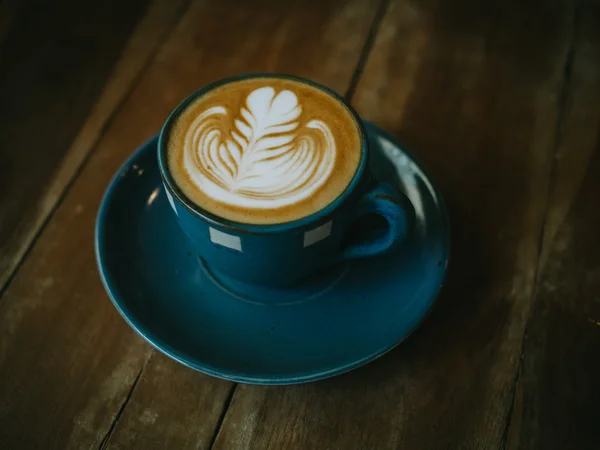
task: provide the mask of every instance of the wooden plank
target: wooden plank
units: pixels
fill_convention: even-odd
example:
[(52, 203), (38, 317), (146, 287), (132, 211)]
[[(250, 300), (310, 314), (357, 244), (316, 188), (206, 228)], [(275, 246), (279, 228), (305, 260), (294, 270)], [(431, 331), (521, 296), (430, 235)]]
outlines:
[[(369, 0), (342, 0), (323, 3), (261, 1), (252, 3), (231, 1), (193, 3), (103, 134), (101, 140), (0, 300), (0, 441), (14, 448), (66, 448), (113, 447), (156, 448), (162, 441), (152, 440), (159, 433), (175, 448), (207, 448), (210, 444), (210, 432), (233, 385), (193, 373), (183, 367), (153, 356), (151, 348), (140, 340), (118, 315), (108, 300), (99, 282), (93, 254), (93, 226), (100, 199), (112, 175), (135, 148), (158, 131), (168, 114), (182, 98), (202, 85), (224, 76), (251, 71), (276, 71), (294, 73), (318, 80), (341, 92), (348, 88), (375, 11)], [(177, 427), (177, 423), (190, 423), (192, 413), (196, 421), (206, 423), (205, 428)], [(164, 396), (157, 397), (156, 389), (164, 389)]]
[(600, 39), (596, 20), (600, 18), (598, 7), (591, 0), (581, 0), (577, 20), (578, 24), (571, 53), (572, 66), (567, 68), (570, 79), (570, 88), (564, 111), (564, 124), (558, 132), (559, 145), (555, 155), (554, 180), (552, 187), (544, 236), (542, 259), (543, 264), (546, 260), (549, 252), (552, 248), (551, 244), (578, 192), (593, 154), (598, 137), (595, 132), (600, 122), (600, 108), (594, 108), (593, 105), (600, 105), (600, 66), (596, 63), (600, 55)]
[(189, 0), (154, 0), (122, 50), (120, 58), (116, 63), (99, 97), (92, 106), (90, 111), (71, 144), (56, 167), (50, 164), (43, 175), (50, 175), (48, 179), (36, 179), (39, 200), (29, 208), (18, 211), (26, 222), (17, 226), (10, 241), (0, 252), (0, 268), (7, 268), (0, 276), (0, 292), (20, 262), (43, 225), (57, 204), (89, 153), (94, 148), (104, 129), (110, 121), (153, 56), (159, 44), (174, 25), (176, 18), (180, 16), (182, 8)]
[[(555, 237), (542, 275), (531, 318), (528, 323), (515, 401), (515, 412), (512, 417), (509, 449), (597, 449), (600, 436), (598, 425), (600, 421), (600, 361), (598, 357), (600, 353), (600, 266), (598, 256), (600, 249), (600, 157), (600, 145), (596, 144), (593, 158), (587, 169), (587, 173), (570, 211)], [(586, 101), (581, 107), (593, 107)]]
[(533, 292), (540, 239), (548, 193), (559, 101), (574, 12), (569, 2), (470, 2), (394, 0), (389, 6), (355, 95), (355, 104), (362, 117), (377, 122), (399, 137), (423, 162), (446, 197), (452, 220), (454, 257), (445, 289), (434, 311), (415, 336), (387, 356), (356, 372), (310, 385), (279, 388), (238, 386), (215, 444), (214, 449), (307, 449), (311, 448), (396, 449), (498, 449), (503, 441), (523, 336)]
[(158, 352), (153, 352), (114, 432), (101, 448), (126, 449), (167, 449), (206, 448), (211, 440), (230, 392), (233, 387), (231, 383), (210, 378), (198, 372), (184, 368), (180, 364)]
[(0, 185), (3, 193), (0, 197), (0, 292), (27, 250), (44, 221), (55, 205), (111, 115), (128, 91), (132, 82), (144, 66), (167, 28), (172, 25), (173, 18), (182, 2), (154, 1), (144, 16), (148, 2), (144, 0), (123, 3), (117, 1), (86, 3), (63, 0), (59, 2), (20, 2), (16, 5), (6, 4), (3, 10), (6, 21), (15, 19), (0, 48), (0, 102), (2, 106), (0, 128)]
[(554, 182), (544, 244), (545, 265), (540, 277), (536, 298), (528, 324), (510, 428), (507, 449), (596, 449), (600, 440), (600, 382), (600, 298), (597, 294), (600, 290), (600, 143), (600, 32), (597, 26), (600, 16), (600, 5), (596, 2), (584, 2), (579, 15), (581, 24), (576, 35), (570, 84), (557, 156)]
[[(66, 28), (60, 31), (61, 39), (71, 39), (72, 43), (63, 48), (59, 42), (55, 45), (51, 34), (48, 45), (64, 59), (73, 56), (72, 65), (48, 85), (31, 75), (31, 90), (39, 96), (26, 97), (29, 105), (41, 109), (36, 114), (11, 117), (18, 129), (13, 135), (3, 134), (2, 159), (8, 165), (2, 165), (3, 173), (15, 178), (0, 177), (4, 193), (12, 192), (30, 181), (31, 194), (40, 195), (42, 199), (32, 198), (33, 207), (30, 211), (24, 207), (24, 197), (20, 195), (12, 197), (2, 196), (2, 240), (6, 237), (12, 223), (29, 217), (31, 223), (14, 225), (11, 243), (2, 249), (2, 283), (9, 277), (8, 268), (12, 270), (48, 214), (59, 200), (61, 192), (65, 189), (108, 122), (168, 30), (174, 26), (184, 1), (158, 0), (153, 2), (130, 35), (121, 35), (124, 24), (113, 26), (115, 20), (128, 21), (128, 10), (105, 2), (106, 11), (90, 9), (86, 18), (84, 10), (67, 18), (77, 21), (77, 29)], [(44, 316), (44, 311), (37, 311), (37, 316), (26, 322), (29, 329), (18, 331), (23, 316), (39, 307), (44, 309), (46, 300), (56, 308), (60, 297), (73, 296), (72, 302), (91, 301), (93, 296), (84, 285), (93, 286), (97, 283), (96, 294), (103, 303), (105, 299), (97, 279), (91, 245), (93, 230), (86, 230), (88, 271), (81, 280), (81, 291), (71, 290), (68, 285), (74, 280), (66, 280), (67, 285), (55, 286), (55, 282), (63, 283), (65, 278), (29, 271), (30, 280), (19, 288), (19, 284), (0, 299), (0, 310), (6, 314), (0, 324), (0, 365), (16, 358), (19, 362), (10, 364), (9, 369), (15, 371), (17, 383), (12, 385), (6, 366), (0, 367), (0, 423), (0, 447), (27, 448), (34, 446), (65, 448), (64, 443), (70, 440), (78, 448), (84, 448), (88, 442), (100, 442), (105, 431), (100, 426), (103, 419), (110, 423), (110, 417), (101, 417), (107, 406), (120, 404), (122, 397), (112, 397), (126, 392), (139, 369), (139, 364), (132, 368), (130, 360), (120, 365), (118, 361), (110, 361), (106, 369), (108, 374), (90, 390), (89, 378), (82, 379), (74, 391), (69, 384), (68, 374), (57, 372), (50, 376), (51, 381), (46, 385), (47, 376), (33, 360), (22, 360), (18, 354), (31, 352), (32, 341), (44, 342), (43, 327), (55, 327), (59, 336), (48, 333), (48, 344), (41, 346), (47, 350), (62, 339), (73, 339), (74, 329), (62, 329), (56, 324), (57, 316)], [(87, 27), (90, 21), (105, 27), (104, 34), (111, 34), (113, 42), (104, 43), (96, 31), (87, 29), (86, 42), (108, 47), (104, 51), (78, 59), (70, 53), (70, 48), (77, 43), (77, 38)], [(90, 371), (103, 362), (101, 357), (95, 360), (89, 349), (80, 353), (63, 345), (66, 357), (58, 361), (77, 373), (87, 356)], [(51, 135), (51, 127), (46, 127), (39, 137), (26, 136), (27, 125), (42, 123), (44, 113), (53, 118), (58, 110), (70, 110), (56, 125), (55, 135)], [(18, 180), (19, 171), (32, 155), (42, 155), (41, 165), (36, 167), (38, 179)], [(55, 173), (53, 159), (64, 156), (58, 153), (51, 156), (44, 155), (45, 146), (67, 144), (74, 136), (75, 140)], [(45, 391), (54, 382), (59, 383), (71, 398), (48, 404), (44, 402), (54, 393)], [(18, 68), (25, 64), (18, 55), (11, 55), (14, 65), (6, 65), (5, 53), (1, 53), (0, 61), (9, 73), (1, 76), (17, 78)], [(80, 407), (78, 417), (67, 417), (62, 425), (56, 425), (53, 411), (59, 406), (67, 411)], [(93, 71), (108, 72), (112, 69), (101, 65), (112, 63), (121, 53), (103, 90), (104, 78), (97, 79)], [(4, 142), (15, 144), (27, 139), (35, 141), (30, 153), (23, 152), (21, 147), (5, 147)], [(46, 67), (43, 55), (34, 51), (29, 63), (35, 68)], [(108, 332), (105, 344), (100, 344), (100, 350), (112, 351), (111, 345), (118, 347), (123, 343), (111, 341), (112, 332)], [(83, 85), (83, 89), (69, 86), (70, 81), (76, 84), (79, 76), (91, 77)], [(51, 368), (55, 356), (52, 350), (38, 361), (50, 361), (46, 366)], [(19, 379), (19, 370), (38, 372), (26, 379)], [(10, 345), (20, 337), (26, 339), (21, 350)], [(91, 106), (91, 112), (78, 133), (79, 121)], [(97, 339), (98, 328), (92, 327), (87, 333)], [(29, 19), (26, 31), (38, 23), (37, 19)], [(20, 205), (20, 218), (15, 217), (12, 208)], [(39, 436), (29, 434), (30, 427), (38, 428)], [(108, 306), (104, 311), (98, 311), (100, 320), (105, 312), (114, 313)], [(83, 203), (77, 205), (76, 214), (80, 214), (85, 207)], [(77, 398), (81, 395), (85, 398), (87, 393), (85, 408)], [(32, 395), (30, 400), (21, 402), (19, 396)], [(114, 59), (109, 61), (107, 51), (112, 48)], [(12, 98), (8, 90), (3, 90), (3, 98)], [(24, 285), (28, 290), (23, 298), (19, 297)], [(66, 99), (54, 97), (67, 92)], [(41, 265), (55, 263), (43, 259)], [(93, 218), (95, 211), (89, 210), (88, 214)], [(85, 104), (82, 95), (91, 100)], [(39, 173), (45, 164), (46, 173)], [(57, 240), (50, 246), (56, 249)], [(9, 167), (8, 161), (17, 161)], [(59, 147), (47, 149), (59, 151)], [(39, 408), (36, 401), (45, 406)], [(43, 102), (60, 103), (47, 105)], [(62, 3), (57, 8), (66, 8)], [(76, 320), (77, 312), (71, 317)], [(94, 98), (100, 92), (100, 98)]]

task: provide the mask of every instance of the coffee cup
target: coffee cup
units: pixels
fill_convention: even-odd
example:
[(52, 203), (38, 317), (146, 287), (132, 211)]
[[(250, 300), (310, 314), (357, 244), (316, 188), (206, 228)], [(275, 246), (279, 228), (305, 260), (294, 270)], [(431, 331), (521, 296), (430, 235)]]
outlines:
[(288, 286), (300, 282), (316, 272), (340, 262), (374, 256), (398, 250), (411, 228), (414, 218), (413, 208), (406, 196), (388, 184), (379, 184), (370, 177), (368, 167), (369, 148), (364, 127), (357, 113), (335, 92), (315, 82), (290, 75), (259, 73), (236, 76), (213, 83), (192, 94), (176, 107), (163, 126), (158, 141), (158, 161), (165, 191), (180, 227), (189, 239), (190, 250), (199, 255), (212, 272), (246, 283), (267, 286)]

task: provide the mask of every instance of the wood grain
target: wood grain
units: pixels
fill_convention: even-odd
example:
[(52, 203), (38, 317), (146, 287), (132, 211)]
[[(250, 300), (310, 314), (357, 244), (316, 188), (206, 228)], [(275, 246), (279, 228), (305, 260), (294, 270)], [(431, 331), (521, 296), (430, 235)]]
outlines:
[(600, 299), (598, 295), (600, 288), (600, 231), (598, 225), (600, 221), (600, 145), (596, 143), (592, 160), (570, 211), (555, 237), (542, 275), (531, 318), (528, 323), (515, 402), (515, 411), (511, 423), (511, 436), (509, 449), (597, 449), (600, 441), (600, 382)]
[[(0, 399), (8, 399), (0, 403), (0, 441), (10, 448), (88, 448), (92, 447), (155, 448), (165, 441), (177, 448), (209, 448), (213, 429), (232, 385), (199, 375), (154, 354), (118, 316), (100, 285), (93, 255), (93, 228), (99, 201), (112, 175), (135, 148), (158, 131), (165, 118), (183, 97), (206, 83), (225, 76), (248, 71), (283, 71), (313, 78), (343, 93), (348, 87), (376, 10), (368, 0), (322, 2), (257, 2), (251, 3), (231, 1), (193, 3), (103, 132), (97, 146), (26, 258), (0, 301)], [(193, 419), (204, 426), (175, 427), (174, 423), (191, 424)], [(165, 390), (159, 397), (155, 389)], [(163, 440), (155, 440), (158, 432)]]
[(600, 35), (597, 24), (600, 19), (600, 5), (596, 2), (583, 2), (579, 16), (580, 25), (576, 31), (569, 88), (557, 157), (554, 183), (544, 242), (544, 267), (541, 273), (536, 298), (528, 324), (509, 435), (507, 449), (597, 449), (600, 438), (600, 330), (600, 194)]
[(115, 431), (101, 448), (124, 449), (169, 449), (206, 448), (213, 435), (229, 393), (233, 387), (231, 383), (214, 379), (190, 369), (183, 368), (179, 363), (157, 352), (153, 353), (116, 427)]
[(431, 317), (411, 339), (384, 358), (354, 373), (306, 386), (274, 388), (239, 386), (213, 448), (217, 449), (400, 449), (498, 449), (504, 442), (525, 326), (532, 300), (549, 187), (561, 93), (570, 46), (574, 11), (569, 2), (396, 1), (390, 3), (354, 98), (359, 114), (384, 126), (406, 143), (424, 164), (447, 199), (453, 226), (454, 255), (446, 287)]
[(566, 92), (563, 123), (557, 134), (557, 145), (554, 164), (554, 178), (551, 189), (547, 220), (545, 226), (542, 259), (542, 264), (547, 260), (547, 253), (552, 248), (551, 244), (578, 192), (594, 152), (597, 139), (596, 131), (600, 122), (600, 108), (594, 106), (600, 105), (600, 65), (598, 61), (600, 57), (600, 34), (598, 30), (598, 22), (600, 15), (598, 4), (592, 0), (581, 0), (579, 4), (571, 51), (570, 65), (566, 68), (570, 83)]
[[(4, 39), (0, 39), (0, 180), (0, 286), (0, 293), (39, 229), (77, 169), (78, 164), (73, 164), (73, 154), (78, 154), (78, 161), (93, 144), (93, 139), (79, 139), (76, 144), (77, 151), (67, 151), (80, 130), (86, 136), (97, 134), (118, 102), (126, 93), (131, 79), (143, 66), (143, 60), (156, 44), (152, 40), (139, 44), (140, 33), (149, 36), (146, 23), (140, 24), (142, 30), (134, 28), (146, 10), (147, 0), (138, 0), (125, 3), (115, 1), (86, 3), (65, 0), (57, 2), (9, 2), (2, 9), (7, 24)], [(160, 21), (168, 22), (168, 8), (163, 0), (162, 19), (152, 21), (158, 26), (154, 33), (161, 33)], [(123, 55), (128, 59), (119, 61), (121, 51), (131, 37)], [(103, 93), (103, 87), (112, 75), (114, 80)], [(91, 122), (84, 122), (91, 110)], [(148, 16), (155, 17), (157, 12), (150, 10)], [(66, 165), (61, 166), (67, 153)], [(60, 166), (58, 176), (53, 174)]]
[(154, 0), (126, 43), (105, 85), (71, 144), (56, 167), (49, 164), (44, 175), (51, 175), (48, 179), (37, 179), (39, 194), (39, 199), (27, 209), (19, 210), (19, 214), (27, 214), (27, 223), (20, 225), (8, 248), (4, 249), (4, 258), (6, 270), (0, 277), (0, 292), (26, 253), (30, 246), (75, 176), (88, 155), (94, 148), (104, 130), (153, 56), (158, 46), (172, 27), (188, 0)]

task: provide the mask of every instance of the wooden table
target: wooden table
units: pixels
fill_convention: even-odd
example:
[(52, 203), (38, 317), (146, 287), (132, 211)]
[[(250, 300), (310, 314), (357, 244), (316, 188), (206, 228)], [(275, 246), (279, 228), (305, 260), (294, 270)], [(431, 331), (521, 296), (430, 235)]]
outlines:
[[(599, 449), (600, 437), (600, 3), (596, 0), (566, 1), (343, 0), (243, 1), (134, 0), (35, 2), (0, 2), (0, 448), (5, 449), (331, 449)], [(286, 387), (261, 387), (233, 384), (189, 370), (154, 350), (123, 322), (101, 286), (93, 254), (93, 228), (100, 199), (113, 173), (136, 147), (157, 132), (171, 109), (190, 92), (220, 77), (251, 71), (280, 71), (315, 79), (346, 95), (362, 116), (391, 131), (410, 147), (431, 173), (447, 200), (453, 225), (453, 258), (447, 283), (431, 316), (409, 340), (380, 360), (352, 373), (317, 383)]]

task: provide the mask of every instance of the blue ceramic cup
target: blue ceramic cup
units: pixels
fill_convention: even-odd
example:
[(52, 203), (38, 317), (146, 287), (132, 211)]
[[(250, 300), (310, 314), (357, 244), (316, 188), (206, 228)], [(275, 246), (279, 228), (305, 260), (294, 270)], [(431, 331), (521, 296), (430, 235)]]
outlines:
[[(160, 171), (166, 193), (181, 228), (188, 237), (191, 250), (200, 256), (215, 273), (246, 283), (267, 286), (285, 286), (293, 284), (328, 266), (352, 259), (370, 257), (397, 250), (410, 231), (414, 216), (413, 208), (406, 196), (387, 184), (377, 184), (371, 179), (367, 166), (369, 151), (365, 129), (358, 115), (339, 95), (327, 88), (311, 81), (288, 75), (272, 74), (250, 74), (225, 79), (209, 85), (190, 95), (170, 115), (161, 131), (158, 146), (158, 156)], [(185, 108), (196, 98), (224, 84), (253, 77), (275, 77), (299, 81), (322, 90), (346, 105), (358, 125), (361, 144), (361, 156), (356, 172), (344, 191), (331, 203), (323, 209), (311, 215), (291, 222), (268, 225), (257, 225), (234, 222), (215, 215), (201, 208), (184, 195), (169, 172), (167, 158), (169, 134), (174, 122)]]

